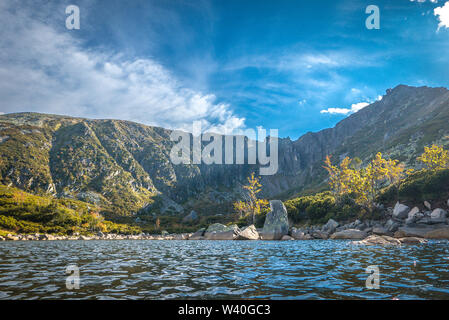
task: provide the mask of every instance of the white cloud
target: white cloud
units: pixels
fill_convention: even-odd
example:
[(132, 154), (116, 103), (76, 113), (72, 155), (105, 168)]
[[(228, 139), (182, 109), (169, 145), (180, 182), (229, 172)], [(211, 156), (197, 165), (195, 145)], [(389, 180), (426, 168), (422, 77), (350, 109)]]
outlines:
[(449, 28), (449, 1), (448, 1), (443, 5), (445, 6), (435, 8), (434, 11), (434, 15), (439, 17), (438, 18), (439, 22), (438, 26), (438, 30), (443, 27), (445, 28)]
[(367, 102), (360, 102), (358, 103), (352, 104), (350, 108), (330, 108), (323, 110), (320, 111), (320, 113), (324, 114), (328, 113), (329, 114), (337, 114), (346, 115), (357, 112), (365, 107), (369, 105), (369, 103)]
[(213, 94), (198, 92), (183, 85), (163, 66), (152, 58), (127, 58), (115, 53), (83, 48), (83, 44), (72, 36), (74, 31), (64, 30), (59, 31), (54, 27), (32, 17), (24, 10), (11, 10), (11, 1), (0, 4), (0, 20), (2, 24), (0, 32), (0, 94), (2, 101), (0, 105), (1, 112), (33, 111), (96, 118), (112, 118), (136, 121), (145, 124), (177, 129), (192, 130), (192, 121), (201, 121), (203, 129), (222, 132), (244, 127), (245, 119), (235, 115), (229, 104), (217, 101)]

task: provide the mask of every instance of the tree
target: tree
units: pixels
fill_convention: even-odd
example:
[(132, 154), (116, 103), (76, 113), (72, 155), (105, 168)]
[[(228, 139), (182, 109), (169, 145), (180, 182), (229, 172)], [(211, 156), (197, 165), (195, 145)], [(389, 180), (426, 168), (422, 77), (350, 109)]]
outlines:
[(329, 182), (333, 195), (338, 203), (345, 196), (349, 196), (358, 204), (366, 207), (371, 211), (374, 205), (374, 201), (382, 188), (390, 184), (397, 184), (402, 179), (404, 168), (403, 164), (401, 164), (396, 160), (389, 160), (382, 158), (380, 151), (371, 162), (363, 169), (362, 164), (359, 159), (355, 161), (348, 157), (344, 158), (341, 162), (339, 166), (332, 165), (330, 156), (326, 156), (324, 168), (329, 172)]
[(366, 197), (364, 197), (365, 205), (371, 207), (374, 203), (374, 201), (377, 196), (382, 188), (388, 185), (397, 185), (403, 176), (404, 169), (404, 165), (400, 164), (398, 160), (389, 160), (382, 158), (382, 154), (379, 152), (366, 168), (361, 170), (362, 174), (366, 176), (365, 185), (363, 189), (366, 194)]
[(157, 218), (155, 224), (156, 229), (159, 230), (160, 226), (160, 220), (161, 219)]
[(425, 164), (426, 168), (430, 170), (446, 169), (449, 168), (449, 152), (441, 147), (436, 145), (432, 145), (431, 147), (424, 147), (424, 153), (416, 159)]
[(259, 181), (259, 178), (255, 177), (254, 171), (248, 178), (248, 185), (243, 186), (244, 192), (243, 196), (245, 200), (234, 203), (235, 210), (239, 212), (241, 216), (246, 215), (250, 215), (252, 219), (252, 223), (255, 224), (255, 217), (262, 212), (262, 210), (268, 206), (268, 201), (264, 199), (258, 199), (257, 194), (262, 190), (261, 188), (262, 186)]

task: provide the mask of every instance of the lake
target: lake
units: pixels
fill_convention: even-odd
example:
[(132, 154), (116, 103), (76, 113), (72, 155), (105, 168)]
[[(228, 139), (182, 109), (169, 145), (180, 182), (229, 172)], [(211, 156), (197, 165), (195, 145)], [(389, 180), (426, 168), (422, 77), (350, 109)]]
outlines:
[[(22, 241), (0, 242), (0, 299), (395, 299), (449, 299), (449, 246), (447, 241), (430, 241), (428, 245), (395, 247), (370, 247), (354, 246), (348, 241), (328, 241), (322, 240), (300, 241), (180, 241), (113, 240), (109, 241)], [(67, 265), (78, 265), (80, 276), (79, 289), (66, 289)], [(365, 269), (373, 264), (379, 268), (379, 289), (367, 289), (365, 283), (369, 275)]]

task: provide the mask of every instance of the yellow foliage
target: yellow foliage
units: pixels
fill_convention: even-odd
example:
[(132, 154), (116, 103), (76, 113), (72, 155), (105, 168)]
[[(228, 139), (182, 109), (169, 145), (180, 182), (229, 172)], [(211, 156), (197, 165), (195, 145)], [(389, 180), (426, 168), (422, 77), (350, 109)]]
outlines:
[(324, 168), (329, 172), (329, 183), (332, 191), (337, 201), (341, 199), (344, 195), (349, 195), (359, 204), (371, 208), (377, 195), (379, 194), (381, 188), (389, 184), (397, 184), (403, 176), (404, 169), (404, 165), (395, 160), (389, 160), (382, 158), (382, 153), (377, 153), (374, 159), (364, 168), (352, 165), (353, 161), (351, 158), (347, 157), (342, 160), (339, 166), (332, 165), (330, 157), (326, 157)]
[(239, 201), (234, 203), (234, 209), (239, 212), (241, 216), (246, 215), (251, 215), (252, 217), (253, 223), (255, 223), (255, 216), (261, 213), (263, 209), (267, 207), (269, 203), (267, 200), (258, 198), (257, 195), (262, 190), (262, 186), (259, 181), (259, 178), (255, 177), (254, 171), (248, 178), (248, 185), (242, 186), (246, 192), (244, 201)]
[(432, 145), (431, 147), (424, 147), (424, 153), (416, 159), (425, 164), (428, 169), (433, 170), (444, 169), (449, 168), (449, 152), (441, 147), (436, 145)]

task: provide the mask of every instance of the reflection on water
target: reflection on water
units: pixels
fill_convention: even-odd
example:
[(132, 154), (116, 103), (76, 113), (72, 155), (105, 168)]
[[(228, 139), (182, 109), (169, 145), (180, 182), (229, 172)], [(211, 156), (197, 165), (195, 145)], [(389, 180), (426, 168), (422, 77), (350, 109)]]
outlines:
[[(360, 247), (350, 245), (348, 241), (240, 241), (58, 241), (36, 242), (0, 242), (0, 299), (209, 299), (393, 299), (449, 299), (449, 247), (446, 241), (435, 241), (425, 246), (381, 247)], [(80, 290), (66, 290), (66, 267), (71, 264), (77, 264), (80, 270)], [(378, 265), (380, 270), (380, 290), (369, 290), (364, 287), (368, 275), (364, 270), (370, 265)]]

